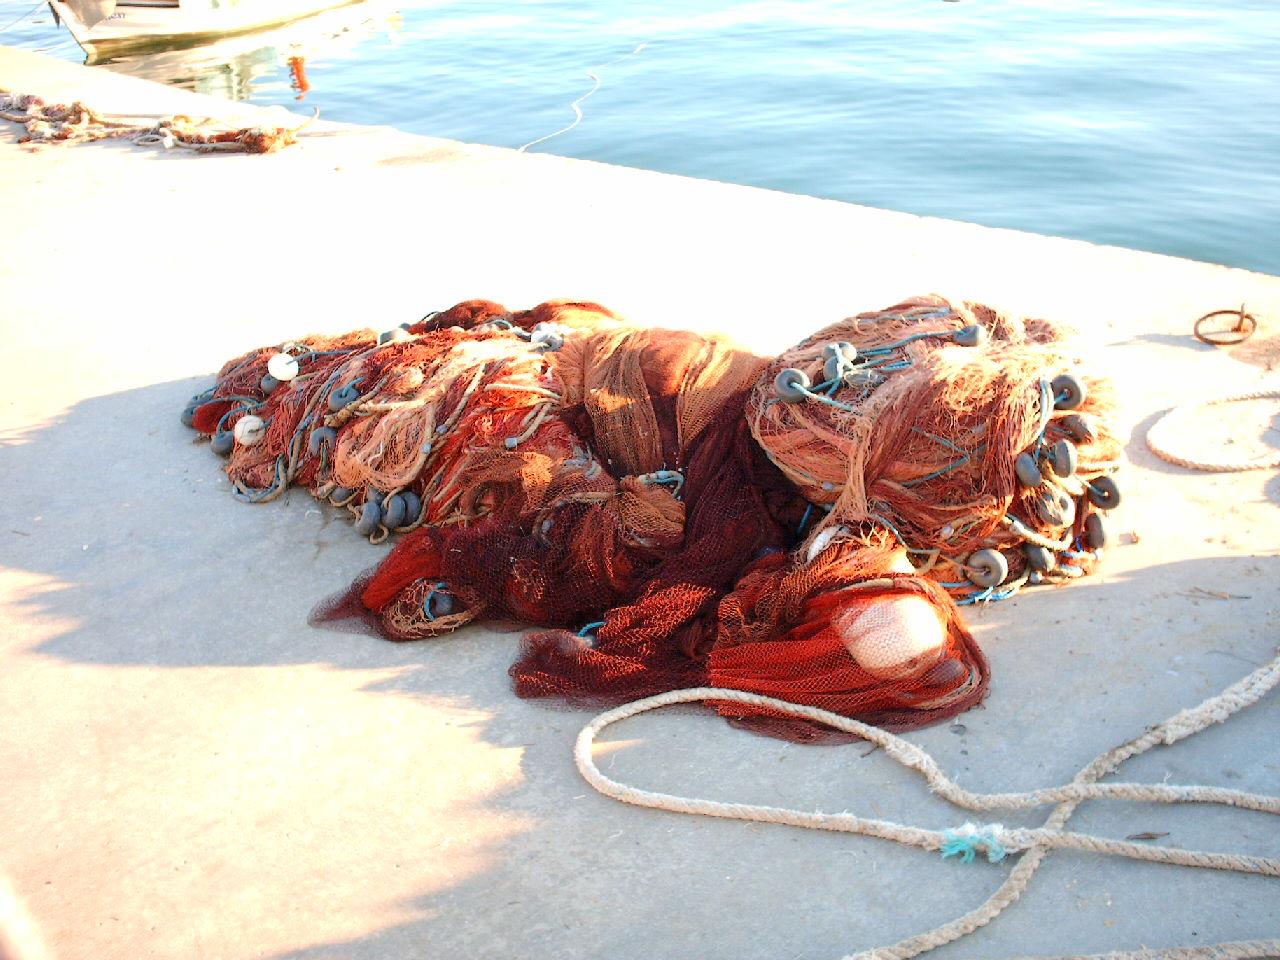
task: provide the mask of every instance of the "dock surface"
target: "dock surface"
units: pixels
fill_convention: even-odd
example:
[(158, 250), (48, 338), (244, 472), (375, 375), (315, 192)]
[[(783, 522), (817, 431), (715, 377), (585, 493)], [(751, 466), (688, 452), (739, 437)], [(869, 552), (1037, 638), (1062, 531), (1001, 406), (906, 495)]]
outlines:
[[(598, 301), (643, 324), (730, 333), (758, 351), (775, 352), (835, 319), (931, 291), (1076, 325), (1097, 368), (1116, 377), (1128, 458), (1112, 547), (1098, 575), (1065, 588), (1038, 588), (966, 615), (991, 660), (994, 680), (985, 706), (911, 737), (973, 791), (1023, 790), (1066, 782), (1091, 758), (1266, 663), (1280, 644), (1280, 473), (1197, 474), (1162, 463), (1144, 447), (1144, 430), (1174, 403), (1241, 390), (1280, 374), (1280, 278), (1177, 259), (718, 183), (320, 121), (276, 156), (204, 156), (119, 143), (21, 148), (16, 125), (0, 123), (0, 740), (0, 866), (61, 960), (401, 958), (830, 960), (919, 933), (977, 906), (1007, 875), (1009, 864), (961, 864), (886, 841), (645, 811), (595, 795), (573, 768), (572, 741), (591, 714), (517, 700), (507, 682), (519, 635), (477, 627), (440, 640), (402, 645), (307, 627), (307, 612), (383, 555), (302, 490), (257, 508), (233, 501), (219, 461), (177, 418), (225, 358), (305, 333), (391, 327), (476, 296), (520, 308), (561, 296)], [(1023, 898), (991, 926), (932, 955), (941, 958), (1074, 954), (1280, 936), (1280, 880), (1053, 853)], [(608, 775), (667, 793), (879, 816), (938, 829), (981, 818), (934, 798), (917, 778), (862, 746), (806, 747), (746, 734), (705, 713), (689, 711), (642, 716), (610, 731), (597, 757)], [(0, 47), (0, 88), (124, 115), (205, 114), (232, 123), (297, 123), (298, 119)], [(1280, 694), (1223, 724), (1126, 765), (1120, 778), (1280, 793)], [(1230, 809), (1091, 803), (1071, 826), (1116, 838), (1152, 832), (1168, 845), (1280, 857), (1275, 818)], [(1189, 335), (1197, 316), (1245, 302), (1262, 323), (1252, 341), (1229, 351), (1202, 346)], [(1280, 447), (1280, 432), (1233, 414), (1205, 419), (1191, 443), (1229, 452), (1251, 442)], [(1038, 826), (1041, 812), (991, 818)]]

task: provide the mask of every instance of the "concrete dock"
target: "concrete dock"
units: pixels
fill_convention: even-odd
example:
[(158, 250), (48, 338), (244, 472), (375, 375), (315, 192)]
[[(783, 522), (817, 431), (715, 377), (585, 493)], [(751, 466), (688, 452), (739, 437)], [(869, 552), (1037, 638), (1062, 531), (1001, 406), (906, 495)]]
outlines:
[[(1144, 447), (1145, 429), (1169, 406), (1280, 380), (1280, 278), (1177, 259), (655, 173), (320, 122), (280, 155), (211, 157), (117, 143), (21, 148), (18, 126), (0, 122), (0, 769), (0, 868), (60, 960), (168, 958), (467, 958), (823, 960), (897, 941), (974, 908), (1007, 876), (1009, 864), (960, 864), (886, 841), (645, 811), (595, 795), (573, 768), (572, 741), (590, 714), (516, 700), (507, 683), (519, 636), (475, 627), (443, 640), (403, 645), (307, 627), (307, 611), (381, 557), (340, 514), (299, 492), (260, 508), (234, 502), (217, 459), (178, 422), (179, 411), (228, 356), (306, 332), (390, 327), (473, 296), (523, 307), (556, 297), (593, 299), (645, 324), (725, 331), (769, 353), (840, 317), (931, 291), (1075, 324), (1096, 366), (1117, 378), (1128, 458), (1112, 548), (1099, 575), (1065, 588), (1037, 588), (967, 615), (992, 662), (994, 679), (985, 707), (910, 737), (971, 790), (1021, 790), (1067, 782), (1088, 760), (1271, 660), (1280, 644), (1280, 473), (1197, 474), (1162, 463)], [(1052, 854), (1024, 897), (992, 925), (932, 955), (941, 958), (1074, 954), (1280, 936), (1280, 880), (1066, 853)], [(938, 829), (977, 818), (932, 796), (917, 778), (863, 746), (805, 747), (745, 734), (700, 711), (638, 717), (608, 734), (598, 760), (611, 777), (684, 795), (881, 816)], [(1280, 694), (1221, 725), (1126, 765), (1120, 778), (1280, 793)], [(149, 117), (179, 113), (260, 124), (297, 120), (0, 47), (0, 89)], [(1092, 803), (1075, 816), (1073, 828), (1114, 837), (1156, 832), (1162, 844), (1280, 857), (1276, 819), (1231, 809)], [(1274, 404), (1200, 419), (1186, 442), (1206, 452), (1280, 448)], [(1197, 344), (1189, 331), (1198, 315), (1244, 303), (1261, 321), (1255, 337), (1230, 351)], [(990, 818), (1038, 826), (1044, 812)]]

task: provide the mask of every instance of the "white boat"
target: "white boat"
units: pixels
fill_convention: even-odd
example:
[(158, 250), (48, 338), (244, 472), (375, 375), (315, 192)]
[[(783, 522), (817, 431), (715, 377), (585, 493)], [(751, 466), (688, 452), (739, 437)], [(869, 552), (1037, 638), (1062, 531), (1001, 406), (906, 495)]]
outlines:
[(65, 24), (78, 44), (85, 50), (88, 63), (98, 63), (125, 54), (149, 50), (190, 46), (279, 26), (332, 9), (357, 3), (362, 0), (49, 0), (49, 5), (56, 18)]

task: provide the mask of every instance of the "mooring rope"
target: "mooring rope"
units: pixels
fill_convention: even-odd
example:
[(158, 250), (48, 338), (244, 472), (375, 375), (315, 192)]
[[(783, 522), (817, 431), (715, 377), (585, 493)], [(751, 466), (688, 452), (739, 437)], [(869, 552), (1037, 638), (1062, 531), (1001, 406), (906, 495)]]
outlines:
[(1203, 407), (1261, 399), (1280, 399), (1280, 388), (1249, 391), (1176, 407), (1164, 414), (1147, 432), (1147, 445), (1156, 454), (1170, 463), (1192, 469), (1209, 472), (1242, 472), (1257, 469), (1280, 467), (1280, 453), (1266, 459), (1207, 461), (1196, 460), (1175, 452), (1172, 431), (1181, 417), (1192, 410)]
[[(1100, 799), (1171, 803), (1215, 803), (1275, 814), (1280, 813), (1280, 798), (1199, 785), (1183, 786), (1096, 782), (1128, 760), (1159, 744), (1170, 745), (1224, 720), (1261, 699), (1280, 682), (1279, 656), (1199, 705), (1180, 712), (1093, 760), (1066, 785), (1019, 793), (979, 794), (965, 790), (944, 774), (928, 752), (892, 733), (828, 711), (741, 691), (712, 688), (676, 690), (623, 705), (596, 716), (579, 734), (574, 753), (579, 772), (595, 790), (622, 802), (669, 811), (860, 834), (877, 837), (971, 861), (979, 854), (996, 863), (1010, 853), (1025, 851), (1003, 884), (979, 907), (950, 922), (895, 944), (851, 955), (844, 960), (905, 960), (966, 936), (990, 922), (1022, 894), (1050, 849), (1075, 849), (1158, 862), (1280, 877), (1280, 860), (1131, 843), (1064, 830), (1067, 821), (1083, 800)], [(951, 830), (936, 831), (880, 819), (682, 797), (632, 787), (609, 778), (598, 769), (591, 754), (596, 736), (605, 728), (624, 719), (669, 705), (705, 701), (742, 703), (817, 722), (860, 737), (880, 746), (890, 758), (923, 775), (931, 790), (957, 806), (973, 810), (1014, 809), (1058, 803), (1042, 828), (1010, 829), (998, 824), (976, 825), (969, 823)], [(1186, 960), (1237, 960), (1280, 955), (1280, 939), (1230, 942), (1192, 947), (1093, 955), (1108, 960), (1150, 960), (1158, 956)]]
[(647, 41), (639, 44), (631, 52), (590, 70), (586, 72), (586, 76), (594, 82), (592, 88), (569, 104), (575, 115), (574, 119), (567, 125), (557, 130), (528, 142), (517, 148), (517, 152), (524, 153), (531, 147), (541, 144), (576, 128), (583, 121), (582, 103), (596, 93), (600, 88), (602, 81), (595, 71), (604, 69), (638, 54), (648, 45)]

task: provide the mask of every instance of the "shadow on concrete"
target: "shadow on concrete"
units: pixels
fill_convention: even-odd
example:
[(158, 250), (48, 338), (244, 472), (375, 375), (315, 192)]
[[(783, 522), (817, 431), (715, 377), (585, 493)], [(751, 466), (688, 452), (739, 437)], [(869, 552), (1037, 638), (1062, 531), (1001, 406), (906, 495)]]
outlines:
[(1265, 328), (1238, 345), (1213, 346), (1200, 341), (1189, 331), (1185, 334), (1145, 333), (1124, 340), (1116, 341), (1114, 345), (1147, 343), (1155, 345), (1179, 347), (1206, 355), (1218, 353), (1269, 372), (1275, 370), (1280, 361), (1280, 335), (1266, 335)]
[[(595, 795), (573, 770), (569, 747), (586, 714), (530, 705), (510, 693), (506, 674), (518, 636), (473, 628), (448, 639), (402, 645), (305, 626), (313, 602), (343, 587), (382, 554), (356, 537), (344, 515), (298, 491), (276, 503), (251, 508), (232, 500), (218, 460), (178, 423), (177, 412), (205, 382), (187, 379), (84, 401), (53, 422), (6, 438), (0, 448), (0, 483), (23, 494), (5, 504), (0, 532), (7, 567), (36, 575), (38, 583), (16, 601), (27, 619), (63, 625), (34, 652), (69, 663), (170, 668), (323, 666), (371, 673), (366, 691), (482, 712), (463, 722), (490, 745), (521, 749), (518, 787), (485, 794), (480, 813), (529, 825), (492, 842), (483, 868), (394, 906), (397, 919), (359, 937), (274, 954), (281, 960), (415, 956), (699, 957), (830, 956), (909, 935), (976, 905), (1005, 875), (999, 868), (961, 876), (954, 865), (882, 842), (637, 811)], [(1037, 589), (968, 617), (992, 658), (995, 677), (988, 705), (952, 724), (912, 735), (973, 789), (1024, 789), (1065, 781), (1089, 758), (1240, 677), (1272, 656), (1280, 594), (1280, 556), (1209, 556), (1143, 567), (1128, 562), (1122, 546), (1099, 576), (1064, 589)], [(807, 808), (846, 809), (939, 827), (964, 820), (883, 758), (863, 758), (861, 749), (816, 750), (749, 736), (712, 718), (686, 715), (641, 717), (605, 743), (611, 773), (654, 789)], [(1040, 952), (1060, 951), (1062, 922), (1081, 934), (1072, 949), (1112, 949), (1123, 944), (1260, 936), (1275, 898), (1271, 882), (1063, 855), (1049, 869), (1041, 891), (980, 936), (982, 946)], [(1139, 760), (1127, 773), (1135, 779), (1212, 782), (1274, 794), (1280, 784), (1280, 764), (1259, 747), (1272, 741), (1280, 714), (1273, 699), (1172, 754)], [(1280, 834), (1264, 817), (1234, 811), (1145, 808), (1139, 813), (1091, 808), (1079, 826), (1122, 836), (1126, 830), (1168, 829), (1175, 844), (1280, 855)], [(1242, 916), (1193, 909), (1207, 902), (1238, 902)], [(1185, 917), (1167, 917), (1170, 897), (1190, 906)], [(352, 829), (387, 812), (353, 811)], [(1034, 823), (1037, 816), (1012, 814), (1005, 823)], [(902, 896), (919, 886), (930, 896)]]
[[(508, 840), (491, 870), (400, 905), (413, 919), (353, 939), (282, 952), (277, 960), (401, 957), (433, 951), (446, 956), (646, 957), (752, 958), (837, 956), (923, 931), (979, 904), (1005, 872), (957, 875), (926, 854), (886, 843), (768, 826), (733, 824), (613, 806), (584, 787), (561, 808), (527, 807), (532, 796), (575, 777), (567, 762), (569, 729), (530, 729), (524, 766), (531, 788), (500, 799), (499, 806), (537, 814), (539, 828)], [(1173, 563), (1034, 592), (973, 615), (997, 674), (990, 701), (951, 724), (912, 735), (967, 787), (1022, 790), (1067, 780), (1086, 760), (1267, 662), (1276, 647), (1268, 611), (1276, 610), (1280, 557), (1234, 557)], [(945, 808), (905, 772), (857, 746), (818, 750), (744, 736), (711, 717), (642, 717), (603, 737), (606, 773), (638, 786), (685, 795), (813, 809), (845, 810), (938, 828), (975, 816)], [(1271, 934), (1263, 914), (1277, 903), (1272, 881), (1066, 855), (1056, 855), (1018, 905), (989, 928), (939, 956), (1050, 954), (1066, 945), (1089, 952), (1146, 944), (1183, 944)], [(1270, 794), (1280, 789), (1280, 760), (1260, 750), (1280, 725), (1280, 704), (1272, 699), (1170, 751), (1157, 751), (1127, 765), (1123, 778), (1148, 782), (1211, 783)], [(1152, 831), (1178, 846), (1280, 855), (1280, 838), (1270, 817), (1224, 809), (1092, 804), (1076, 816), (1073, 827), (1111, 837)], [(1230, 889), (1238, 910), (1199, 909)], [(1038, 815), (1001, 812), (1004, 824), (1035, 825)]]
[(1204, 353), (1211, 353), (1218, 348), (1210, 346), (1201, 342), (1190, 335), (1155, 333), (1145, 333), (1120, 342), (1125, 343), (1149, 343), (1158, 345), (1180, 347)]

